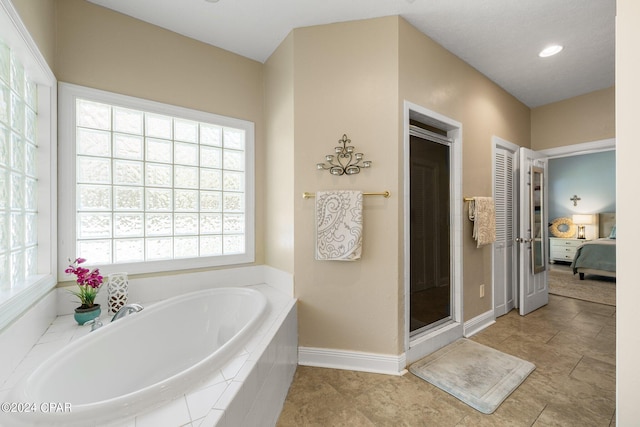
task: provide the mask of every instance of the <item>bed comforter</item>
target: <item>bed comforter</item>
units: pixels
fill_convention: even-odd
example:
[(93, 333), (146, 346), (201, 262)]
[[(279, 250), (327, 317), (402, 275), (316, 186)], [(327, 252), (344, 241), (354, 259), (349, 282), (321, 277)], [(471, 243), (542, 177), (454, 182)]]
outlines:
[(578, 268), (584, 268), (601, 270), (616, 273), (616, 240), (609, 238), (602, 238), (588, 242), (577, 248), (576, 254), (571, 265), (572, 270), (574, 274), (579, 273)]

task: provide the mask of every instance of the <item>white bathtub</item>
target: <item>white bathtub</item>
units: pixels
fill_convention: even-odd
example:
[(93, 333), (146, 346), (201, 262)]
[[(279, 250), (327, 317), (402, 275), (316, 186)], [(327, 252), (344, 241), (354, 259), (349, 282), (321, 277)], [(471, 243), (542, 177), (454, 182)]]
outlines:
[(49, 358), (34, 371), (17, 384), (5, 400), (9, 402), (23, 402), (31, 407), (15, 407), (23, 413), (10, 413), (10, 421), (16, 425), (43, 426), (91, 426), (134, 415), (175, 398), (207, 378), (210, 373), (240, 349), (267, 312), (267, 299), (261, 292), (247, 288), (235, 287), (205, 290), (176, 297), (147, 307), (142, 311), (108, 324), (69, 345)]

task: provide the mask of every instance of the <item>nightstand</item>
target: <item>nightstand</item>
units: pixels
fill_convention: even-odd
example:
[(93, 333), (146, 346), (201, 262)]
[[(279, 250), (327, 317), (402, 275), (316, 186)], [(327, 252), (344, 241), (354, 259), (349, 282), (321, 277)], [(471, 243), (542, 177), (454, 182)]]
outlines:
[(559, 261), (572, 262), (578, 247), (586, 242), (591, 241), (588, 239), (564, 238), (550, 237), (550, 262)]

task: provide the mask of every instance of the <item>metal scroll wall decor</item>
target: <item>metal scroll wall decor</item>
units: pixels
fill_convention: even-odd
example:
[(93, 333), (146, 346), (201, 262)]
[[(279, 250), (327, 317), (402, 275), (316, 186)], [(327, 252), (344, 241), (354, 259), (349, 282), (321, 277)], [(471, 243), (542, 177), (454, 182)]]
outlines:
[(342, 138), (338, 141), (341, 145), (335, 147), (335, 155), (325, 155), (325, 163), (317, 163), (317, 170), (328, 170), (333, 175), (339, 176), (344, 174), (351, 175), (358, 174), (361, 168), (367, 168), (371, 167), (371, 161), (363, 161), (363, 153), (354, 153), (355, 150), (353, 146), (350, 146), (351, 141), (345, 133)]

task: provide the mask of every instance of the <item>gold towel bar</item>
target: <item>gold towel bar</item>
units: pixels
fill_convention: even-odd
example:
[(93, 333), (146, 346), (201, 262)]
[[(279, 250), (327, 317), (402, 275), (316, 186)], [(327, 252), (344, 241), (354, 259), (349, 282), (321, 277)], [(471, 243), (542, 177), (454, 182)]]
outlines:
[[(390, 193), (389, 191), (385, 191), (383, 192), (363, 192), (364, 197), (365, 196), (384, 196), (385, 198), (389, 198), (391, 194)], [(315, 197), (315, 193), (304, 192), (303, 195), (302, 195), (304, 199)]]
[(464, 197), (464, 202), (469, 202), (474, 200), (474, 198), (472, 197)]

